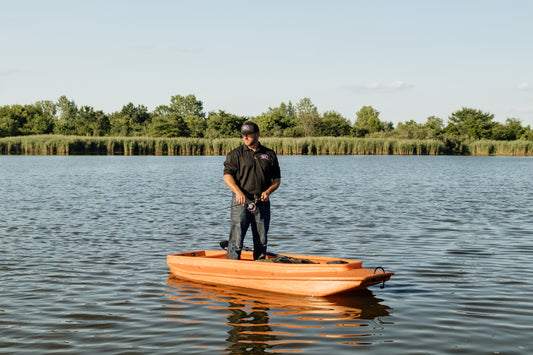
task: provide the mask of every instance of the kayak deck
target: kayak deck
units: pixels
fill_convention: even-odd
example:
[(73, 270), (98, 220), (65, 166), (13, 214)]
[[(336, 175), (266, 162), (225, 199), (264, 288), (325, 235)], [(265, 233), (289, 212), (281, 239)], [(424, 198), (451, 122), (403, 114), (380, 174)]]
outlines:
[[(306, 260), (312, 263), (276, 263), (267, 261), (253, 261), (253, 252), (243, 251), (240, 260), (234, 260), (226, 259), (226, 251), (205, 250), (168, 255), (167, 262), (171, 273), (179, 277), (203, 282), (228, 285), (291, 294), (313, 296), (325, 296), (353, 290), (362, 289), (387, 281), (394, 273), (381, 270), (372, 270), (363, 268), (361, 261), (329, 257), (282, 254), (287, 257)], [(272, 259), (273, 255), (266, 258)]]

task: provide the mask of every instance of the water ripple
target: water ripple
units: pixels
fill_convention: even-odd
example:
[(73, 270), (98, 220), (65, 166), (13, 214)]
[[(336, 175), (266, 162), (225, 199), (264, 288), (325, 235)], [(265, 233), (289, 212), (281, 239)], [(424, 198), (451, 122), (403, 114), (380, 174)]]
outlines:
[(533, 196), (530, 192), (533, 159), (481, 157), (390, 157), (386, 156), (312, 157), (299, 156), (279, 157), (283, 175), (282, 187), (272, 196), (273, 220), (269, 237), (269, 251), (336, 256), (362, 260), (365, 267), (381, 266), (396, 273), (384, 289), (330, 298), (301, 298), (200, 284), (169, 277), (165, 255), (176, 252), (218, 248), (218, 242), (227, 238), (229, 227), (229, 193), (221, 179), (223, 157), (1, 157), (0, 261), (0, 353), (77, 354), (103, 352), (107, 354), (260, 353), (350, 354), (357, 350), (372, 354), (411, 354), (422, 353), (447, 354), (524, 354), (532, 352), (533, 312), (533, 238)]

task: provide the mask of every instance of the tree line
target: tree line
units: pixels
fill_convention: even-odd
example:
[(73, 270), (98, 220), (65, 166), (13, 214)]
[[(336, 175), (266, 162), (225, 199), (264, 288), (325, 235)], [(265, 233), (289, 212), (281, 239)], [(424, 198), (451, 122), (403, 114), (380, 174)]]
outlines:
[(460, 142), (476, 140), (520, 140), (533, 141), (533, 131), (529, 125), (524, 127), (518, 118), (507, 118), (505, 124), (494, 121), (494, 115), (478, 109), (464, 107), (449, 116), (446, 123), (443, 119), (435, 116), (428, 117), (424, 123), (418, 123), (413, 120), (400, 123), (395, 127), (392, 122), (387, 122), (380, 119), (380, 112), (371, 106), (363, 106), (356, 114), (356, 118), (353, 123), (336, 111), (326, 111), (321, 114), (309, 98), (303, 98), (295, 104), (291, 102), (281, 104), (255, 117), (240, 116), (220, 110), (205, 113), (202, 102), (191, 94), (186, 96), (178, 95), (172, 96), (168, 105), (159, 105), (151, 113), (144, 105), (125, 104), (119, 112), (105, 113), (90, 106), (79, 106), (73, 101), (62, 95), (56, 102), (50, 101), (39, 101), (33, 104), (23, 105), (8, 105), (0, 107), (0, 137), (7, 137), (50, 134), (104, 137), (168, 137), (221, 138), (240, 137), (240, 126), (246, 121), (251, 120), (259, 125), (263, 137), (337, 137), (348, 136), (373, 138), (426, 139), (443, 141), (448, 145), (456, 145)]

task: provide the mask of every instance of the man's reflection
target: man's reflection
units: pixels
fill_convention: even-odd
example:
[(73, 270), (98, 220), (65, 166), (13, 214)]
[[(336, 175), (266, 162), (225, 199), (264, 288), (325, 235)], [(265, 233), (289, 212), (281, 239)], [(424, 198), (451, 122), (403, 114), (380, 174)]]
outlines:
[(227, 342), (232, 343), (226, 350), (230, 350), (232, 354), (253, 353), (251, 354), (264, 354), (269, 342), (277, 339), (275, 335), (272, 335), (272, 328), (268, 325), (269, 317), (268, 312), (269, 308), (257, 305), (252, 307), (249, 313), (244, 310), (247, 305), (229, 302), (229, 308), (228, 323), (231, 327), (228, 334)]

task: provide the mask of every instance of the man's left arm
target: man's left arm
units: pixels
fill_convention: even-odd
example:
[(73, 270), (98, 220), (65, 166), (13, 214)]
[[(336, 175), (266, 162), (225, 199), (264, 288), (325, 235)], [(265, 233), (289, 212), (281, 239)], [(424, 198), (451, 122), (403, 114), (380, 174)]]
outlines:
[(272, 183), (268, 189), (261, 193), (261, 201), (265, 202), (269, 200), (269, 196), (276, 190), (279, 188), (281, 182), (281, 178), (275, 178), (277, 179), (273, 179)]

